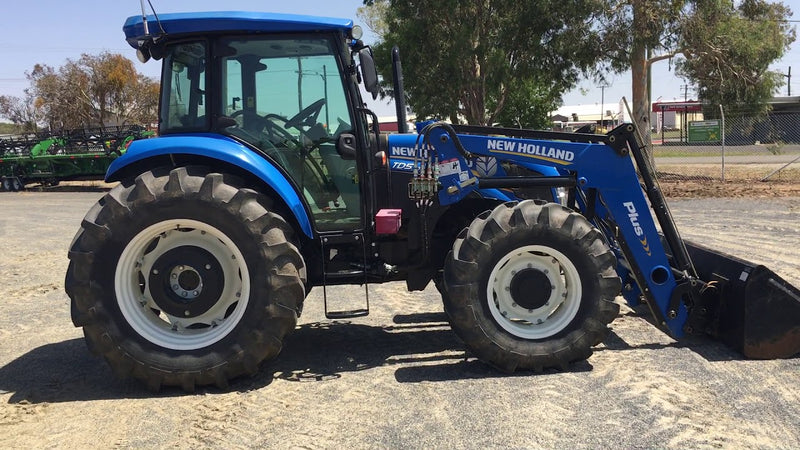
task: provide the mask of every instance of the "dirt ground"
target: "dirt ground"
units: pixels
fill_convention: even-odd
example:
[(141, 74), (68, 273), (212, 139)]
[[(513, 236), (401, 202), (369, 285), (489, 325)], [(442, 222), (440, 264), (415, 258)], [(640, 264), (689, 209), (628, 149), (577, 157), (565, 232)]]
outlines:
[[(68, 299), (63, 290), (67, 248), (86, 211), (103, 192), (60, 192), (0, 193), (0, 396), (0, 448), (108, 448), (113, 447), (252, 448), (800, 448), (800, 358), (765, 361), (745, 360), (721, 344), (704, 339), (675, 342), (627, 307), (613, 323), (611, 335), (587, 361), (573, 365), (569, 371), (503, 375), (472, 359), (449, 330), (436, 289), (410, 294), (398, 283), (370, 287), (370, 317), (334, 322), (323, 319), (321, 288), (311, 291), (301, 322), (276, 360), (263, 365), (258, 375), (237, 381), (228, 393), (211, 388), (190, 395), (171, 388), (154, 395), (135, 382), (115, 379), (105, 362), (89, 355), (80, 332), (70, 323)], [(771, 193), (743, 198), (675, 198), (670, 204), (683, 236), (766, 265), (800, 287), (800, 190), (778, 190), (789, 196)], [(358, 299), (358, 287), (349, 287), (345, 296)], [(342, 290), (328, 294), (342, 298)]]
[[(800, 162), (786, 167), (781, 164), (736, 164), (726, 166), (725, 181), (721, 181), (720, 165), (716, 164), (691, 164), (680, 166), (658, 165), (661, 187), (666, 196), (673, 198), (708, 198), (712, 197), (757, 198), (800, 196)], [(769, 176), (767, 181), (761, 180)]]

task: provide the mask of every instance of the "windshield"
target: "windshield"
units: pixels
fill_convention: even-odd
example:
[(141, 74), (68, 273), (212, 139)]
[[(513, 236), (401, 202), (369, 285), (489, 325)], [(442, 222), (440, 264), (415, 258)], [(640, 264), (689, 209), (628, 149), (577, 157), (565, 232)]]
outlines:
[[(322, 128), (316, 131), (313, 137), (333, 136), (350, 129), (351, 118), (340, 73), (340, 69), (329, 39), (305, 38), (269, 38), (240, 40), (232, 39), (222, 41), (222, 53), (226, 55), (222, 60), (223, 102), (222, 109), (224, 114), (230, 117), (242, 117), (240, 124), (245, 131), (260, 127), (265, 119), (270, 119), (296, 138), (300, 138), (301, 132), (292, 119), (309, 119), (312, 114), (315, 122), (307, 121), (308, 126), (319, 124)], [(309, 110), (315, 103), (319, 106)]]

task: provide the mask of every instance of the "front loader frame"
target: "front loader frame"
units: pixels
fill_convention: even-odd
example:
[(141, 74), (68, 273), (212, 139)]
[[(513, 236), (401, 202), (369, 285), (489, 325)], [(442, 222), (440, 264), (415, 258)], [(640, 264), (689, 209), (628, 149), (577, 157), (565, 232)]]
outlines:
[[(605, 135), (567, 133), (487, 127), (430, 124), (421, 140), (436, 146), (439, 162), (459, 158), (466, 168), (466, 159), (475, 156), (495, 157), (504, 161), (550, 163), (559, 169), (560, 176), (535, 179), (528, 177), (476, 178), (472, 183), (472, 173), (440, 177), (439, 203), (451, 204), (482, 188), (512, 188), (534, 184), (571, 187), (570, 206), (580, 211), (602, 232), (620, 259), (618, 271), (627, 287), (623, 293), (629, 302), (635, 303), (642, 294), (659, 326), (674, 337), (682, 336), (692, 306), (705, 286), (697, 277), (689, 255), (668, 208), (644, 149), (631, 124), (621, 125)], [(648, 211), (652, 205), (659, 228)], [(636, 168), (641, 178), (642, 189), (630, 189), (641, 184)]]
[[(623, 295), (629, 304), (634, 305), (644, 298), (658, 327), (676, 338), (689, 334), (707, 333), (724, 341), (750, 358), (791, 357), (800, 351), (800, 291), (765, 267), (685, 241), (681, 237), (656, 178), (656, 173), (639, 134), (632, 124), (624, 124), (603, 135), (566, 133), (469, 126), (453, 126), (440, 122), (427, 124), (418, 140), (426, 149), (435, 148), (435, 159), (444, 162), (445, 173), (439, 173), (438, 201), (443, 205), (449, 205), (485, 188), (501, 189), (528, 186), (554, 186), (571, 187), (567, 205), (579, 211), (599, 229), (618, 258), (617, 271), (623, 282)], [(467, 160), (476, 156), (497, 158), (512, 163), (534, 162), (556, 166), (559, 175), (539, 178), (521, 177), (481, 178), (463, 167), (469, 167)]]

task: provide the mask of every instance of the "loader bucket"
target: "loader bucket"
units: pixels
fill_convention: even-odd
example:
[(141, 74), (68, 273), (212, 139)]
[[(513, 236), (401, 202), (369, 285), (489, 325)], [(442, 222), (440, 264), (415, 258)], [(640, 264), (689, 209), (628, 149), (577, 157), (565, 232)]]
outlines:
[(707, 290), (710, 307), (714, 310), (710, 325), (706, 331), (742, 353), (746, 358), (763, 359), (787, 358), (800, 353), (800, 291), (765, 266), (752, 263), (700, 245), (685, 241), (687, 249), (700, 279), (711, 283), (717, 288)]

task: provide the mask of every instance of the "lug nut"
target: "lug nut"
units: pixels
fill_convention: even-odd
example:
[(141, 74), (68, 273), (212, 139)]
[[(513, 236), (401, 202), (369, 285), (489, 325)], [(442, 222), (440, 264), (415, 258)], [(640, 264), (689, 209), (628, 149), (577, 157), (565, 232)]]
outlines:
[(152, 273), (155, 275), (156, 275), (160, 272), (156, 269), (153, 269)]
[(210, 264), (206, 264), (205, 267), (206, 270), (210, 270), (211, 269), (211, 265)]

